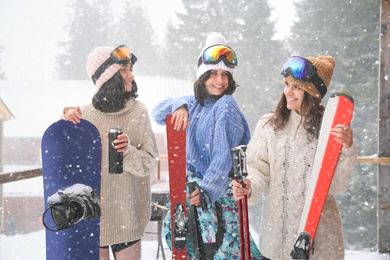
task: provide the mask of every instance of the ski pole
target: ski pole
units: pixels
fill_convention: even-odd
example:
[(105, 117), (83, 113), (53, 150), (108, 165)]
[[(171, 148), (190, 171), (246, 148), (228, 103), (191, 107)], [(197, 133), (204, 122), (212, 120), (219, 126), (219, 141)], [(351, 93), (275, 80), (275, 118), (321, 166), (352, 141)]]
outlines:
[[(248, 259), (250, 259), (250, 243), (249, 222), (247, 196), (245, 195), (243, 199), (238, 201), (239, 223), (240, 248), (241, 259), (245, 259), (245, 252)], [(232, 170), (229, 177), (240, 182), (243, 188), (245, 186), (244, 182), (246, 177), (248, 174), (246, 169), (246, 165), (245, 156), (246, 146), (241, 146), (232, 148), (233, 156), (233, 165)]]
[[(194, 236), (191, 238), (196, 238), (196, 245), (194, 245), (198, 248), (193, 248), (194, 254), (195, 254), (195, 258), (201, 260), (206, 260), (205, 256), (203, 240), (202, 233), (199, 220), (199, 217), (196, 205), (191, 205), (189, 206), (188, 215), (189, 213), (188, 219), (190, 219), (190, 215), (192, 215), (193, 219), (193, 223), (192, 224), (190, 220), (188, 224), (190, 231), (190, 236)], [(197, 184), (195, 181), (191, 181), (193, 182), (187, 182), (186, 184), (188, 187), (190, 195), (191, 194), (195, 191)], [(195, 234), (191, 234), (191, 231), (194, 231)], [(199, 192), (199, 197), (201, 197), (201, 195)]]
[[(244, 219), (245, 231), (245, 247), (246, 251), (247, 259), (250, 259), (251, 254), (250, 253), (250, 241), (249, 222), (248, 203), (247, 199), (247, 195), (244, 195), (243, 202)], [(243, 177), (241, 183), (243, 188), (244, 187), (245, 187), (244, 181), (248, 174), (246, 166), (246, 150), (247, 146), (241, 146), (241, 148), (242, 148), (240, 152), (241, 158), (241, 163), (242, 175)]]
[[(243, 209), (242, 200), (238, 200), (237, 202), (238, 206), (239, 222), (239, 227), (240, 247), (240, 257), (241, 259), (245, 259), (245, 250), (243, 224), (243, 215), (242, 213)], [(234, 147), (236, 148), (232, 148), (233, 156), (233, 160), (232, 173), (231, 171), (232, 176), (229, 176), (233, 179), (241, 182), (240, 168), (241, 168), (240, 161), (240, 148), (238, 147)]]

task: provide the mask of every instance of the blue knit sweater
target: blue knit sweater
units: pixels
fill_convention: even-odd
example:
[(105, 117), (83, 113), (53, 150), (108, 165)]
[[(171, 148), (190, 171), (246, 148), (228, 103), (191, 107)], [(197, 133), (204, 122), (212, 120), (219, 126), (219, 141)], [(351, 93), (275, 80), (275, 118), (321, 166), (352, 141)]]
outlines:
[(170, 98), (166, 99), (154, 107), (152, 113), (152, 117), (159, 125), (165, 125), (166, 119), (168, 114), (173, 114), (175, 110), (184, 105), (186, 105), (189, 112), (189, 117), (190, 125), (187, 129), (186, 141), (187, 148), (186, 152), (187, 170), (193, 172), (202, 179), (202, 187), (213, 203), (222, 195), (229, 185), (228, 174), (232, 166), (232, 155), (231, 148), (241, 145), (247, 145), (250, 139), (250, 132), (248, 124), (244, 115), (235, 99), (230, 95), (226, 95), (215, 102), (209, 96), (203, 106), (197, 102), (194, 95), (177, 98)]

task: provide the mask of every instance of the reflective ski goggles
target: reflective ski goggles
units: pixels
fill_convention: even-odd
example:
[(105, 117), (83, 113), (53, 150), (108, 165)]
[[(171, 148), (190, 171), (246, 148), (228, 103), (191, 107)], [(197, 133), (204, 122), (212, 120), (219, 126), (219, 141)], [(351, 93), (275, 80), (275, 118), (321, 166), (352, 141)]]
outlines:
[(121, 45), (117, 47), (110, 53), (110, 54), (109, 58), (101, 65), (91, 77), (94, 83), (95, 83), (104, 72), (107, 68), (108, 68), (113, 64), (120, 64), (124, 65), (128, 63), (129, 63), (130, 60), (133, 66), (137, 60), (137, 58), (125, 45)]
[(225, 45), (219, 44), (217, 45), (213, 45), (205, 49), (202, 54), (198, 61), (198, 68), (202, 63), (207, 64), (217, 64), (222, 60), (224, 61), (225, 65), (231, 68), (233, 68), (238, 65), (237, 64), (237, 57), (233, 49)]
[(281, 73), (284, 77), (288, 77), (290, 75), (296, 80), (308, 83), (313, 83), (323, 98), (327, 91), (327, 87), (317, 73), (317, 69), (310, 61), (305, 58), (297, 56), (293, 56), (285, 63), (282, 69)]

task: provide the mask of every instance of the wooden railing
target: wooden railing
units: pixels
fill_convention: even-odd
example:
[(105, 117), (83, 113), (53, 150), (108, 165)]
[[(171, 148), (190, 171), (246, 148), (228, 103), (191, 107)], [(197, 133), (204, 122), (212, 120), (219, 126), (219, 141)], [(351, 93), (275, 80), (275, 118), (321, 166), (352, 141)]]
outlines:
[(390, 165), (390, 157), (366, 157), (360, 156), (357, 158), (357, 162), (360, 163), (376, 163), (384, 165)]
[(7, 173), (1, 173), (0, 176), (0, 184), (2, 184), (17, 181), (42, 176), (42, 168), (34, 168), (36, 169), (32, 169), (19, 171)]
[[(8, 183), (21, 180), (42, 176), (42, 168), (35, 168), (33, 169), (25, 170), (0, 174), (0, 184)], [(370, 157), (360, 156), (356, 159), (358, 163), (373, 163), (385, 165), (390, 165), (390, 157)], [(169, 156), (165, 155), (160, 155), (157, 167), (157, 179), (160, 179), (161, 175), (161, 167), (160, 162), (163, 161), (167, 161)]]

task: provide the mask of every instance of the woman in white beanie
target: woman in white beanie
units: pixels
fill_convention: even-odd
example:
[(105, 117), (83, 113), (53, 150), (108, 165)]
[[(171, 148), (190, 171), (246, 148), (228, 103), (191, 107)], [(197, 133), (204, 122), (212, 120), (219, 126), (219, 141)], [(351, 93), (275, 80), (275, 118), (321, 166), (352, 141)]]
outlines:
[[(294, 56), (285, 63), (282, 70), (284, 89), (280, 100), (274, 111), (263, 116), (259, 121), (246, 151), (248, 176), (245, 189), (237, 181), (232, 181), (234, 198), (238, 200), (242, 199), (244, 194), (248, 194), (248, 202), (254, 204), (258, 202), (262, 195), (262, 216), (260, 228), (260, 248), (264, 256), (268, 259), (291, 259), (290, 255), (296, 241), (299, 226), (312, 169), (324, 107), (321, 103), (330, 83), (336, 63), (331, 56), (308, 57), (306, 58)], [(344, 259), (344, 247), (340, 216), (334, 195), (344, 192), (348, 188), (352, 171), (357, 158), (357, 150), (352, 130), (349, 126), (341, 124), (331, 130), (335, 140), (343, 145), (341, 152), (318, 227), (310, 260), (321, 259), (332, 259), (337, 260)], [(301, 252), (309, 259), (308, 251)]]
[[(155, 138), (152, 131), (147, 109), (144, 104), (136, 100), (137, 94), (137, 86), (134, 80), (133, 67), (137, 59), (126, 46), (122, 45), (116, 48), (106, 47), (98, 47), (89, 55), (87, 63), (87, 71), (95, 85), (97, 90), (91, 103), (80, 108), (64, 108), (64, 118), (76, 124), (83, 118), (93, 123), (99, 131), (102, 137), (101, 203), (102, 211), (100, 227), (100, 259), (109, 259), (109, 246), (115, 255), (115, 259), (141, 259), (141, 244), (140, 240), (150, 219), (150, 176), (156, 164), (158, 156)], [(110, 174), (108, 164), (108, 139), (103, 137), (109, 132), (110, 128), (121, 128), (123, 132), (114, 142), (118, 152), (123, 152), (123, 172), (119, 174)]]
[[(152, 112), (152, 118), (159, 124), (164, 125), (168, 114), (173, 114), (171, 123), (175, 125), (175, 129), (187, 131), (186, 140), (187, 181), (196, 181), (199, 185), (202, 192), (197, 189), (192, 194), (188, 194), (187, 204), (199, 206), (208, 207), (208, 213), (198, 209), (204, 245), (206, 253), (205, 259), (240, 259), (240, 247), (238, 209), (236, 201), (232, 198), (232, 192), (228, 179), (228, 174), (232, 166), (232, 155), (231, 148), (241, 145), (246, 145), (250, 139), (250, 133), (247, 121), (236, 101), (232, 96), (237, 86), (233, 78), (233, 71), (237, 64), (237, 58), (233, 49), (226, 45), (226, 40), (221, 34), (213, 33), (207, 38), (206, 46), (202, 51), (198, 61), (197, 79), (194, 85), (194, 95), (177, 98), (169, 98), (156, 105)], [(198, 253), (195, 243), (190, 243), (191, 239), (196, 234), (190, 234), (187, 243), (187, 251), (188, 259), (194, 259)], [(164, 225), (167, 243), (171, 248), (171, 222), (170, 213), (168, 213)], [(262, 259), (261, 254), (251, 238), (251, 255), (247, 259)], [(205, 196), (205, 200), (200, 200), (200, 194)]]

